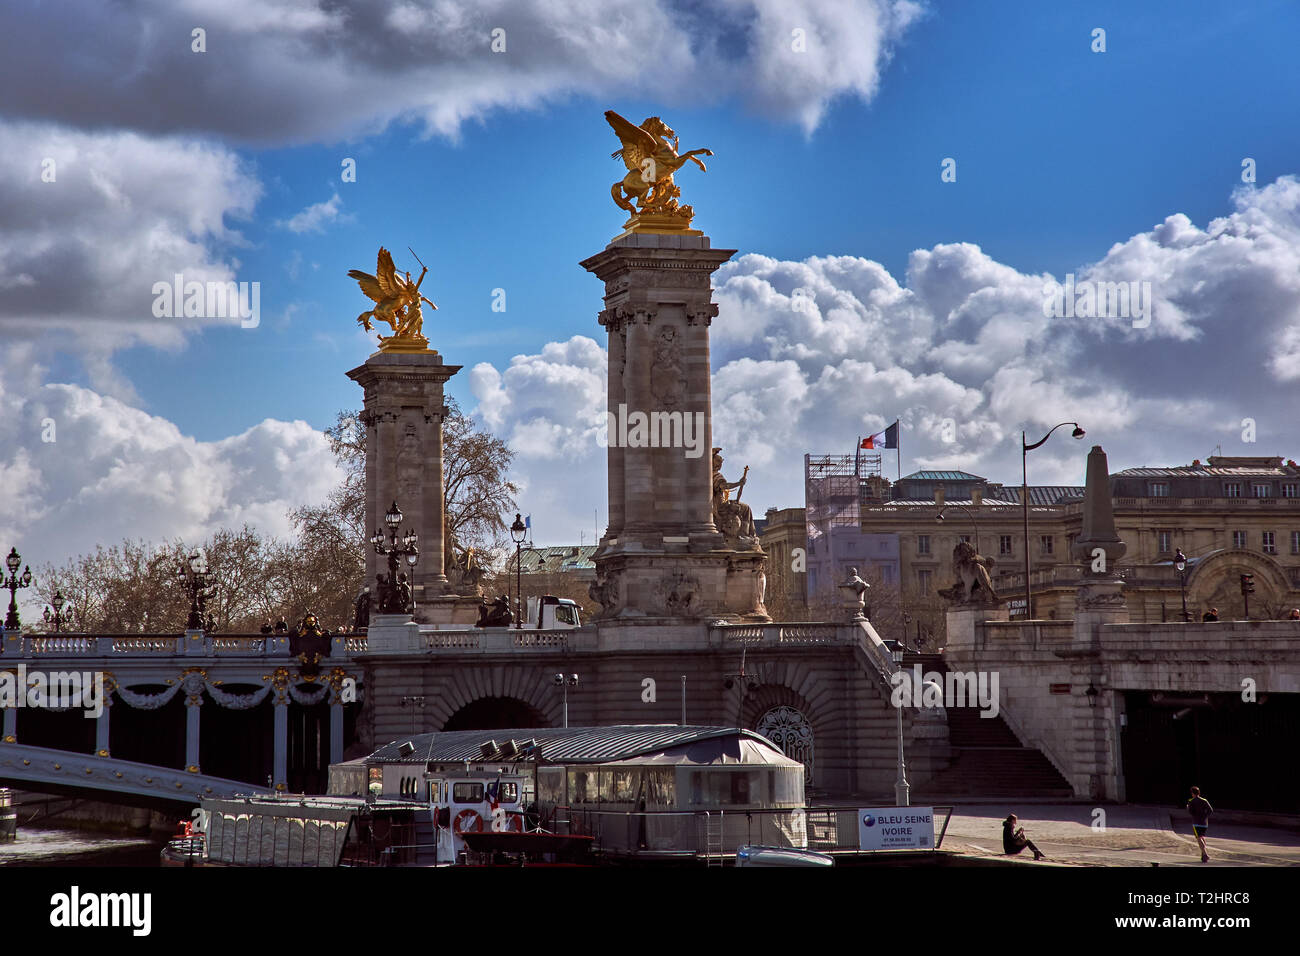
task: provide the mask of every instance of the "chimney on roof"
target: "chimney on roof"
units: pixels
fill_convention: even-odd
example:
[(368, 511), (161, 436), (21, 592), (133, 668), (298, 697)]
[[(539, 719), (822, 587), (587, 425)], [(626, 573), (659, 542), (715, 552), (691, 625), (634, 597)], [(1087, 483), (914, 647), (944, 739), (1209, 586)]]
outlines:
[(935, 504), (939, 506), (943, 506), (945, 502), (945, 487), (941, 484), (936, 484), (934, 492), (934, 496)]
[(982, 500), (983, 492), (981, 488), (977, 487), (973, 487), (971, 493), (972, 504), (977, 507), (982, 505)]

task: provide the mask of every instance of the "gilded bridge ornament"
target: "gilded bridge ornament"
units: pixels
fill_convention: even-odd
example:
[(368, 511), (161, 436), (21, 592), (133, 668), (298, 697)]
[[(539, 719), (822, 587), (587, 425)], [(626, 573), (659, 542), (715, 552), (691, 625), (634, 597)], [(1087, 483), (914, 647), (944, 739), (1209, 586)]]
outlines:
[(373, 331), (371, 320), (387, 322), (393, 329), (394, 334), (390, 336), (379, 336), (380, 352), (429, 352), (427, 338), (422, 335), (422, 301), (437, 309), (433, 302), (420, 294), (420, 286), (429, 268), (424, 267), (419, 279), (412, 283), (410, 271), (405, 273), (405, 278), (399, 277), (390, 252), (381, 246), (378, 254), (377, 273), (373, 275), (354, 269), (347, 274), (358, 282), (363, 293), (376, 303), (373, 309), (359, 315), (357, 320), (367, 332)]
[(697, 149), (678, 155), (679, 139), (674, 130), (657, 117), (648, 117), (638, 127), (611, 109), (604, 115), (622, 143), (621, 148), (610, 155), (614, 158), (621, 157), (629, 172), (611, 187), (611, 195), (618, 206), (632, 213), (624, 228), (630, 233), (668, 233), (702, 235), (699, 231), (689, 229), (694, 213), (691, 205), (679, 205), (680, 189), (674, 183), (674, 175), (688, 160), (707, 170), (696, 155), (714, 155), (710, 149)]

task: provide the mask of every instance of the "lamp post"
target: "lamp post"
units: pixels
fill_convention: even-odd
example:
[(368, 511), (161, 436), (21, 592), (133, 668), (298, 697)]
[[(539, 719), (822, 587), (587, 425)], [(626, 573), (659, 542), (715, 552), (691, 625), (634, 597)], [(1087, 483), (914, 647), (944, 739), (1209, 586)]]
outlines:
[(62, 612), (66, 602), (60, 591), (58, 589), (52, 599), (53, 611), (48, 605), (44, 611), (45, 622), (54, 624), (55, 633), (59, 633), (62, 626), (70, 623), (73, 615), (73, 606), (68, 603), (66, 613)]
[(18, 575), (18, 569), (22, 564), (21, 557), (14, 547), (10, 552), (6, 559), (6, 564), (9, 574), (7, 578), (0, 578), (0, 585), (10, 590), (11, 596), (4, 624), (5, 629), (19, 629), (21, 625), (16, 602), (16, 591), (21, 588), (29, 587), (33, 581), (29, 566), (24, 566), (23, 575)]
[[(906, 776), (901, 715), (902, 715), (902, 705), (896, 706), (897, 726), (897, 765), (898, 773), (895, 787), (896, 805), (902, 807), (910, 806), (910, 789)], [(897, 668), (901, 670), (904, 653), (902, 646), (898, 645), (892, 650), (892, 658)]]
[(1026, 434), (1022, 430), (1022, 505), (1024, 532), (1025, 570), (1025, 621), (1033, 619), (1031, 584), (1030, 580), (1031, 568), (1028, 515), (1027, 468), (1027, 451), (1036, 449), (1045, 443), (1056, 429), (1068, 425), (1074, 425), (1072, 437), (1080, 440), (1086, 433), (1077, 422), (1063, 422), (1056, 425), (1040, 440), (1029, 445), (1026, 440)]
[(515, 519), (510, 528), (511, 536), (516, 545), (516, 581), (517, 629), (522, 629), (523, 619), (523, 611), (521, 591), (521, 554), (522, 544), (528, 531), (522, 520), (520, 513), (516, 513)]
[(419, 560), (418, 534), (412, 529), (399, 539), (399, 529), (404, 517), (395, 500), (383, 519), (389, 530), (387, 534), (380, 528), (370, 539), (376, 554), (387, 557), (389, 570), (387, 584), (379, 603), (378, 613), (407, 613), (414, 611), (413, 600), (400, 599), (398, 587), (398, 564), (400, 558), (404, 557), (412, 569)]
[(569, 687), (576, 687), (579, 683), (579, 678), (577, 674), (570, 674), (566, 676), (562, 673), (556, 673), (553, 678), (553, 682), (562, 688), (562, 726), (567, 729), (569, 725), (568, 718), (567, 692)]
[(191, 603), (190, 610), (186, 625), (186, 630), (203, 630), (207, 619), (206, 612), (206, 600), (215, 593), (215, 589), (208, 586), (206, 576), (208, 569), (206, 558), (202, 550), (195, 548), (185, 559), (176, 561), (176, 581), (188, 593)]
[(940, 522), (944, 522), (944, 511), (950, 508), (957, 508), (965, 512), (972, 522), (974, 534), (974, 544), (976, 552), (980, 553), (978, 524), (976, 516), (970, 509), (965, 506), (956, 504), (948, 504), (941, 508), (936, 515), (936, 521)]
[(1182, 551), (1178, 549), (1175, 555), (1174, 564), (1180, 575), (1180, 586), (1182, 605), (1182, 619), (1185, 624), (1189, 619), (1186, 600), (1186, 592), (1185, 588), (1186, 578), (1186, 557)]

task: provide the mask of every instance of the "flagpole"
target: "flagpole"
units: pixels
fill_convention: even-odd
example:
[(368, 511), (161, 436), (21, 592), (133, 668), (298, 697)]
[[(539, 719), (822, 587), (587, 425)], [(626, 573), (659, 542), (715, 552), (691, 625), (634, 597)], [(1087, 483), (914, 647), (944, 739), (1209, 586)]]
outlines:
[(897, 432), (896, 451), (896, 461), (898, 472), (898, 480), (901, 481), (901, 428), (900, 419), (896, 419)]

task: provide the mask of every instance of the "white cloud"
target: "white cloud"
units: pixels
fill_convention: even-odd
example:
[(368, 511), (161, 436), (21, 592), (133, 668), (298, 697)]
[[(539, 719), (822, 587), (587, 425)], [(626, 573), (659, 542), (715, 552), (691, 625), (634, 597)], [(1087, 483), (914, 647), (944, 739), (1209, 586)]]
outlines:
[[(339, 220), (340, 216), (341, 198), (337, 192), (328, 200), (312, 204), (288, 219), (278, 224), (294, 233), (323, 232), (325, 225)], [(296, 264), (293, 275), (296, 279)], [(302, 259), (299, 254), (298, 261)]]

